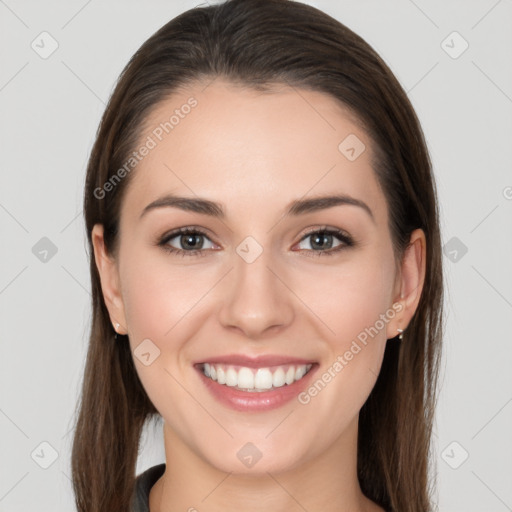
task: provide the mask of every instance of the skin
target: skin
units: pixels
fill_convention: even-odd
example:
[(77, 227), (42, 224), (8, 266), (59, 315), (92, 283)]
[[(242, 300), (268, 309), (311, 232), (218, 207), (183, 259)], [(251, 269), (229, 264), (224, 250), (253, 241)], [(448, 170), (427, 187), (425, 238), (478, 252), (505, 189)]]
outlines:
[[(329, 95), (281, 86), (266, 94), (218, 80), (209, 85), (197, 84), (170, 96), (150, 114), (141, 140), (193, 95), (199, 103), (137, 166), (121, 206), (119, 252), (114, 256), (104, 250), (102, 225), (93, 227), (94, 251), (106, 304), (118, 332), (128, 335), (132, 351), (147, 337), (160, 349), (160, 356), (147, 367), (134, 357), (135, 366), (150, 399), (164, 419), (166, 471), (150, 492), (150, 512), (189, 510), (216, 512), (220, 510), (358, 512), (383, 510), (361, 493), (356, 471), (358, 414), (374, 385), (381, 366), (386, 340), (407, 326), (417, 306), (424, 280), (426, 245), (423, 231), (415, 230), (401, 263), (394, 260), (385, 198), (370, 164), (371, 140), (348, 113)], [(191, 363), (225, 354), (280, 354), (318, 361), (317, 376), (326, 371), (366, 327), (372, 326), (394, 304), (402, 307), (326, 387), (306, 405), (294, 400), (276, 410), (255, 413), (233, 411), (210, 395)], [(226, 215), (223, 220), (171, 207), (155, 208), (139, 218), (145, 206), (169, 191), (182, 196), (206, 198), (222, 204)], [(174, 228), (200, 226), (210, 234), (202, 240), (203, 256), (169, 254), (155, 242)], [(335, 193), (344, 193), (365, 202), (373, 213), (373, 219), (361, 206), (341, 205), (298, 216), (283, 215), (290, 201)], [(357, 242), (332, 255), (317, 255), (342, 244), (335, 236), (325, 249), (314, 249), (306, 228), (341, 228)], [(349, 161), (337, 148), (348, 134), (355, 134), (367, 147), (355, 161)], [(254, 238), (264, 250), (254, 262), (248, 264), (235, 250), (248, 235)], [(238, 460), (237, 451), (251, 441), (263, 456), (249, 469)], [(186, 250), (178, 235), (167, 244)]]

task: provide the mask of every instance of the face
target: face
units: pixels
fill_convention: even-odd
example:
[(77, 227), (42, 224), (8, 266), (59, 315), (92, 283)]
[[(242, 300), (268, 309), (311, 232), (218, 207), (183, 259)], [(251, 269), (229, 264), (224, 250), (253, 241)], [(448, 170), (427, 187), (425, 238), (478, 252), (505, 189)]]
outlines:
[[(166, 437), (175, 445), (195, 454), (199, 459), (226, 472), (277, 471), (298, 466), (343, 445), (357, 426), (358, 414), (375, 383), (382, 361), (386, 340), (397, 335), (397, 327), (405, 328), (411, 306), (400, 292), (419, 288), (413, 264), (407, 264), (397, 273), (388, 224), (388, 207), (370, 164), (371, 140), (334, 99), (321, 93), (283, 87), (264, 93), (218, 81), (178, 92), (158, 105), (147, 120), (140, 144), (150, 148), (135, 167), (121, 207), (119, 250), (114, 260), (100, 264), (103, 292), (113, 320), (128, 334), (136, 369), (151, 401), (165, 420)], [(96, 226), (96, 241), (101, 239), (101, 230)], [(252, 468), (250, 460), (262, 456)]]

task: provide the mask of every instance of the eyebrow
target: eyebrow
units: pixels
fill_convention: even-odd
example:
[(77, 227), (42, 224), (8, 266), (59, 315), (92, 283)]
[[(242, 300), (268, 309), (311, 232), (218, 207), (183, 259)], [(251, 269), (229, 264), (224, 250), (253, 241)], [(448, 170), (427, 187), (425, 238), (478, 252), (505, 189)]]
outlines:
[[(187, 211), (210, 216), (221, 219), (225, 219), (225, 213), (221, 204), (212, 201), (207, 199), (178, 196), (171, 194), (166, 195), (152, 202), (145, 207), (141, 213), (140, 218), (150, 211), (159, 208), (168, 207), (172, 207)], [(293, 200), (288, 206), (286, 214), (294, 216), (302, 215), (341, 205), (347, 205), (359, 207), (365, 211), (375, 224), (375, 219), (372, 211), (366, 203), (360, 200), (347, 195), (337, 195), (319, 196), (306, 199)]]

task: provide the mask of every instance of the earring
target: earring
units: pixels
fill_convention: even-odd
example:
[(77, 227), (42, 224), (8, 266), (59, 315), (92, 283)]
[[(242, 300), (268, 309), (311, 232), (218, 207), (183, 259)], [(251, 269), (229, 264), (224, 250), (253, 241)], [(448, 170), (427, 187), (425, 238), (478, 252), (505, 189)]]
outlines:
[(118, 335), (117, 330), (119, 329), (120, 325), (120, 324), (116, 322), (114, 326), (114, 330), (116, 331), (115, 333), (115, 337), (116, 341), (118, 339)]
[(401, 340), (403, 339), (403, 329), (397, 328), (397, 331), (399, 334), (398, 338)]

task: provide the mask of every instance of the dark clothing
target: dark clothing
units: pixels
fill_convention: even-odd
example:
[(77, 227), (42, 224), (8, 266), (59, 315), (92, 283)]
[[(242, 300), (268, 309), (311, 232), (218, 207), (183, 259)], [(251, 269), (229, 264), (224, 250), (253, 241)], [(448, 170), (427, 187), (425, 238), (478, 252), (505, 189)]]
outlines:
[(164, 463), (149, 468), (139, 475), (137, 476), (136, 481), (134, 495), (131, 512), (149, 512), (149, 494), (152, 487), (163, 474), (165, 470), (166, 464)]

